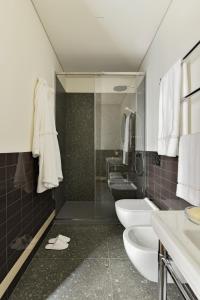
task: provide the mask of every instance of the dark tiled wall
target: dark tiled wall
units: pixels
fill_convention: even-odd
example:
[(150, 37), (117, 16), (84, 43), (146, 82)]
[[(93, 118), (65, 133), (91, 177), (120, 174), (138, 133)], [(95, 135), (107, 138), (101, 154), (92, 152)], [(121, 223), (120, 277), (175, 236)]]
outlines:
[[(162, 156), (158, 156), (156, 152), (146, 152), (146, 172), (147, 180), (146, 193), (149, 198), (155, 201), (155, 202), (160, 208), (167, 209), (184, 209), (188, 204), (187, 202), (177, 197), (176, 196), (177, 173), (178, 169), (178, 158)], [(158, 163), (160, 165), (155, 165)]]
[[(94, 150), (94, 94), (84, 93), (69, 93), (62, 97), (56, 103), (57, 106), (56, 111), (56, 126), (59, 134), (58, 137), (61, 151), (64, 180), (63, 184), (65, 189), (64, 194), (65, 200), (70, 201), (94, 201), (95, 197), (95, 173)], [(64, 141), (61, 140), (63, 136)]]
[[(65, 115), (66, 107), (66, 93), (59, 80), (57, 78), (56, 83), (56, 125), (58, 132), (58, 140), (60, 149), (62, 165), (63, 170), (64, 172), (64, 164), (65, 160), (64, 160), (66, 152), (66, 113)], [(66, 199), (65, 190), (65, 175), (64, 177), (64, 181), (60, 183), (59, 188), (55, 189), (56, 209), (56, 213), (60, 210), (64, 203)]]
[(41, 194), (37, 194), (36, 191), (38, 168), (38, 160), (32, 158), (31, 153), (20, 153), (0, 154), (0, 282), (1, 282), (31, 240), (54, 209), (54, 202), (51, 195), (51, 190)]
[(136, 196), (138, 198), (144, 198), (145, 194), (146, 184), (146, 167), (145, 169), (146, 162), (146, 158), (145, 151), (134, 151), (134, 150), (129, 153), (129, 159), (128, 174), (129, 180), (133, 182), (136, 186), (137, 187)]

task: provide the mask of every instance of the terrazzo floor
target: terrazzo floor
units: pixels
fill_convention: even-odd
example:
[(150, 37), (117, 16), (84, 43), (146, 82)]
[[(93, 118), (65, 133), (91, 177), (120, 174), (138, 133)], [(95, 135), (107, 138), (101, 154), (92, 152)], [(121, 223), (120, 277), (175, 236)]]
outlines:
[[(123, 228), (119, 225), (76, 225), (56, 224), (51, 229), (47, 237), (42, 244), (36, 254), (31, 263), (19, 282), (10, 298), (12, 300), (30, 300), (56, 299), (83, 300), (87, 299), (92, 300), (154, 300), (158, 299), (158, 295), (157, 284), (148, 281), (141, 276), (135, 269), (128, 259), (124, 250), (122, 238)], [(43, 248), (49, 238), (54, 237), (60, 233), (71, 237), (70, 247), (66, 250), (60, 251), (48, 251)], [(170, 285), (169, 289), (168, 300), (183, 300), (173, 285)]]

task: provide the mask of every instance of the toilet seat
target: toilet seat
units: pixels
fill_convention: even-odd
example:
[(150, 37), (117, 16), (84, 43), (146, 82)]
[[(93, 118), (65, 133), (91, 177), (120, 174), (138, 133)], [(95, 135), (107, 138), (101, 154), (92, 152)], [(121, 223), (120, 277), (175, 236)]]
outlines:
[[(123, 234), (123, 240), (125, 249), (128, 256), (130, 260), (137, 270), (147, 279), (154, 282), (158, 282), (158, 237), (154, 231), (152, 226), (131, 226), (128, 228), (126, 228)], [(174, 265), (181, 281), (184, 282), (184, 280), (175, 265)], [(168, 283), (172, 283), (173, 281), (170, 275), (168, 273)]]
[(117, 201), (116, 204), (117, 207), (122, 210), (131, 211), (138, 210), (136, 211), (148, 210), (152, 210), (152, 209), (148, 202), (143, 200), (148, 199), (146, 198), (144, 199), (122, 199)]
[(158, 238), (153, 230), (152, 226), (131, 226), (124, 231), (123, 236), (123, 240), (126, 252), (130, 260), (137, 270), (147, 279), (154, 282), (158, 282)]
[(141, 250), (147, 250), (152, 252), (156, 251), (157, 254), (158, 246), (158, 238), (153, 229), (152, 226), (131, 226), (129, 229), (124, 231), (124, 235), (128, 243), (132, 244), (133, 245), (137, 248)]

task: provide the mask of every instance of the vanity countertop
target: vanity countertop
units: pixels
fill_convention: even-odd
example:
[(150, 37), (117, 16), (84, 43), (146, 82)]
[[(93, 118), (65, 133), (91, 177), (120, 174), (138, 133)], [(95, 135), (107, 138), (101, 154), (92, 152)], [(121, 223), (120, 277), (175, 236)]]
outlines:
[(152, 213), (152, 224), (155, 231), (159, 239), (162, 243), (187, 282), (199, 300), (200, 298), (200, 225), (197, 225), (188, 220), (185, 215), (184, 211), (157, 211)]

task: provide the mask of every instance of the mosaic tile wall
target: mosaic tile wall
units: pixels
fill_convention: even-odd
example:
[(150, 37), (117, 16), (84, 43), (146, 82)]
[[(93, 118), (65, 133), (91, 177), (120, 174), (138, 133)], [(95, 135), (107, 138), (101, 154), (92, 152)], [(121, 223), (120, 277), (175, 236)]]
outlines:
[(189, 204), (182, 199), (178, 198), (176, 195), (177, 173), (178, 169), (178, 157), (173, 158), (175, 157), (158, 156), (156, 152), (146, 152), (146, 182), (147, 186), (146, 187), (146, 195), (156, 203), (160, 208), (165, 209), (184, 209)]
[[(70, 93), (65, 95), (65, 97), (61, 98), (59, 102), (57, 101), (59, 107), (56, 108), (56, 126), (59, 134), (58, 137), (60, 146), (64, 179), (63, 185), (65, 190), (64, 189), (65, 200), (70, 201), (94, 201), (95, 197), (95, 177), (94, 130), (94, 94), (84, 93)], [(57, 194), (60, 191), (56, 191)]]
[(27, 152), (28, 153), (18, 153), (0, 154), (0, 282), (1, 282), (31, 240), (54, 209), (54, 202), (52, 198), (52, 192), (48, 191), (41, 194), (37, 194), (36, 191), (38, 168), (38, 160), (32, 158), (31, 153)]
[[(56, 126), (58, 133), (58, 140), (60, 149), (62, 165), (62, 170), (64, 165), (64, 160), (66, 152), (65, 146), (66, 144), (66, 137), (65, 139), (66, 133), (65, 124), (66, 116), (64, 112), (66, 111), (66, 93), (63, 87), (58, 79), (56, 79)], [(55, 200), (56, 209), (57, 213), (59, 211), (65, 202), (66, 198), (65, 191), (65, 178), (64, 176), (64, 181), (60, 183), (59, 187), (55, 189), (55, 196), (56, 202)]]

